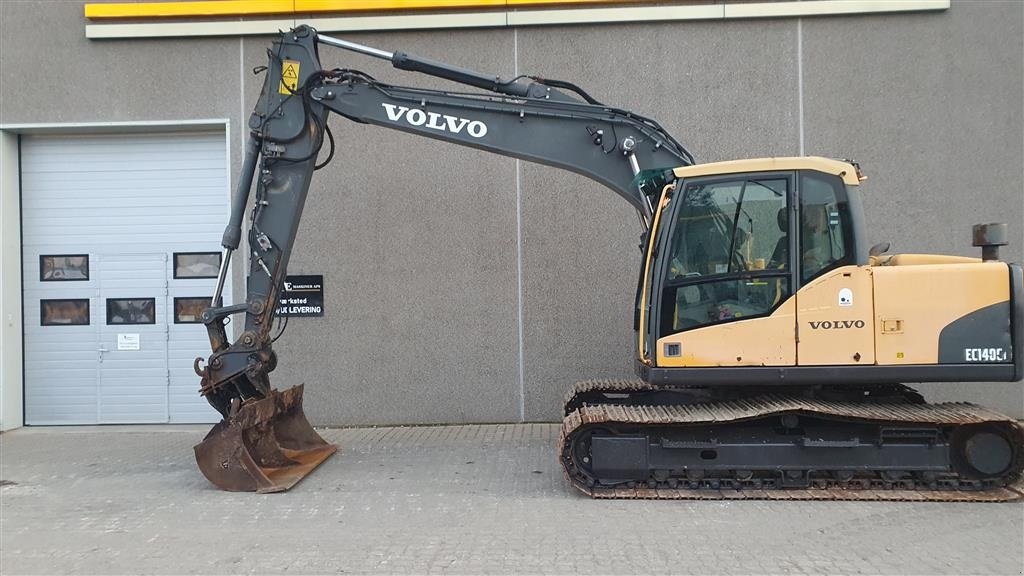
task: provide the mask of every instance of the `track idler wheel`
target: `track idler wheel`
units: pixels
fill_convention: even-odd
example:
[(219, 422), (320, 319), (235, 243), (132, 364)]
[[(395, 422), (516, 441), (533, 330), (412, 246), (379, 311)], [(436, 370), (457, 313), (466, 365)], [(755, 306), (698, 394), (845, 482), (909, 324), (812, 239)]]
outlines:
[(299, 385), (284, 391), (273, 390), (263, 399), (243, 404), (234, 415), (219, 422), (194, 449), (198, 466), (206, 478), (217, 487), (229, 491), (279, 492), (288, 490), (334, 453), (338, 447), (328, 443), (316, 433), (305, 417), (302, 407), (303, 386)]
[(983, 479), (998, 478), (1009, 474), (1015, 478), (1019, 476), (1022, 465), (1021, 461), (1020, 446), (1024, 441), (1021, 430), (996, 423), (961, 426), (955, 431), (951, 439), (952, 460), (955, 469), (966, 478)]

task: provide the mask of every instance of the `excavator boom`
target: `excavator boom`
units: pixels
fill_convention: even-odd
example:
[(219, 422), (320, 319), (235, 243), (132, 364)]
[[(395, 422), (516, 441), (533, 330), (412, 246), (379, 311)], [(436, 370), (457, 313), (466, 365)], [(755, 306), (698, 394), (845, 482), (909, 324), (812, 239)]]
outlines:
[[(333, 136), (326, 121), (331, 111), (359, 123), (373, 124), (577, 172), (609, 188), (635, 207), (644, 230), (649, 225), (652, 209), (649, 193), (658, 192), (676, 167), (694, 164), (693, 156), (653, 119), (602, 104), (569, 82), (520, 77), (509, 81), (404, 53), (392, 53), (317, 34), (312, 28), (301, 26), (283, 34), (269, 51), (265, 82), (250, 120), (241, 176), (232, 199), (231, 216), (222, 238), (223, 256), (215, 293), (202, 318), (211, 341), (212, 355), (195, 361), (202, 393), (225, 418), (195, 450), (200, 468), (215, 485), (230, 490), (278, 491), (287, 489), (335, 451), (310, 428), (301, 409), (301, 388), (277, 392), (271, 387), (268, 375), (276, 366), (272, 333), (279, 291), (284, 279), (313, 172), (333, 158)], [(387, 85), (358, 70), (321, 68), (318, 49), (323, 44), (391, 61), (395, 68), (432, 75), (485, 91), (468, 93)], [(241, 244), (243, 219), (250, 206), (247, 246), (249, 265), (246, 302), (223, 307), (222, 293), (232, 254)], [(225, 331), (225, 318), (237, 314), (246, 316), (243, 333), (232, 342)], [(321, 165), (317, 161), (325, 144), (331, 147)]]

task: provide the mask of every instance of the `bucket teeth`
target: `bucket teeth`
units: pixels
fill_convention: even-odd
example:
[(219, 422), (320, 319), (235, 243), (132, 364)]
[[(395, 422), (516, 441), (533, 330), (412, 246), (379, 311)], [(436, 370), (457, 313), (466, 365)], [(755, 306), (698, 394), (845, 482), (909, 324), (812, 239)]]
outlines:
[(272, 390), (267, 397), (242, 405), (235, 414), (214, 426), (201, 443), (194, 447), (198, 466), (206, 478), (219, 488), (229, 491), (279, 492), (288, 490), (334, 453), (338, 447), (328, 443), (316, 433), (305, 417), (302, 407), (303, 386), (299, 385), (284, 391)]

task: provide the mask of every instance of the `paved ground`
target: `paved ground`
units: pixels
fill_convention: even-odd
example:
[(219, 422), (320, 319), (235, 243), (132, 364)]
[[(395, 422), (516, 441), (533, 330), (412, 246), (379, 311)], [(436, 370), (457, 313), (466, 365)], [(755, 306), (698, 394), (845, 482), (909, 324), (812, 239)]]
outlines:
[(116, 574), (165, 573), (588, 573), (722, 573), (1021, 574), (1024, 569), (1024, 504), (1001, 504), (761, 502), (591, 501), (568, 489), (554, 459), (555, 425), (518, 425), (327, 430), (324, 435), (343, 449), (290, 493), (269, 495), (223, 493), (211, 488), (195, 468), (191, 448), (205, 430), (195, 427), (28, 428), (0, 435), (0, 574), (39, 573)]

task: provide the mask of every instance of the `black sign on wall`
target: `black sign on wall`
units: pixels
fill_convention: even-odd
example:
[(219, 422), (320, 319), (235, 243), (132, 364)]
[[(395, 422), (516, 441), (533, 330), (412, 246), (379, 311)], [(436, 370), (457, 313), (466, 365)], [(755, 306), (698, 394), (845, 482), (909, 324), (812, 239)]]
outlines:
[(324, 316), (323, 305), (323, 275), (287, 275), (279, 298), (279, 305), (276, 315), (286, 317), (320, 317)]

